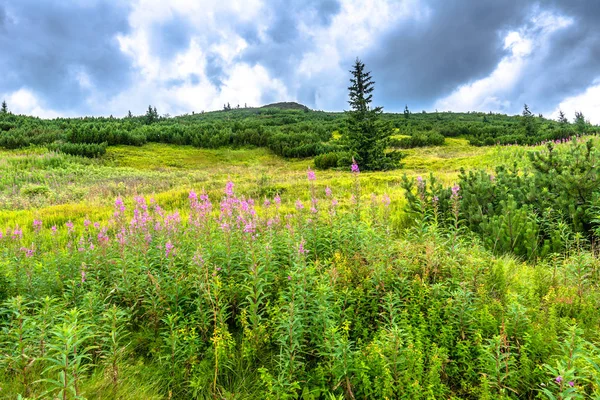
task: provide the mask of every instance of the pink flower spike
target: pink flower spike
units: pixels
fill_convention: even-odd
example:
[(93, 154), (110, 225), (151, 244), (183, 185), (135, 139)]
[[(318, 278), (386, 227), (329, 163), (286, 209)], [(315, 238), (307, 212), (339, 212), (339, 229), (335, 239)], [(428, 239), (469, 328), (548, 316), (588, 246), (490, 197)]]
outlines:
[(310, 169), (310, 167), (309, 166), (307, 173), (307, 177), (309, 181), (314, 181), (316, 180), (316, 176), (314, 171)]
[(360, 171), (358, 165), (355, 160), (356, 159), (352, 158), (351, 172), (354, 173), (358, 174)]

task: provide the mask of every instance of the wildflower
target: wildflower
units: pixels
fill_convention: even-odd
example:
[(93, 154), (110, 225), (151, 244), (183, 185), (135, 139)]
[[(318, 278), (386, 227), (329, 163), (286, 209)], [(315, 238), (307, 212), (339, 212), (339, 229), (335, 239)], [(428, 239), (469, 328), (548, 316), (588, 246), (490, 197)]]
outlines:
[(54, 225), (51, 227), (52, 235), (55, 235), (57, 231), (57, 227), (58, 226)]
[(68, 232), (71, 233), (73, 232), (73, 229), (74, 225), (72, 221), (68, 221), (65, 225), (68, 229)]
[(125, 209), (124, 203), (121, 197), (117, 197), (115, 201), (115, 207), (117, 210), (117, 215), (118, 213), (118, 212), (122, 213), (126, 210)]
[(174, 248), (174, 245), (170, 242), (172, 241), (167, 241), (167, 243), (165, 245), (165, 257), (168, 258)]
[(95, 222), (93, 225), (95, 229), (99, 229), (100, 228), (100, 224), (99, 222)]
[(329, 189), (328, 185), (325, 190), (325, 193), (327, 197), (331, 197), (332, 193), (332, 191), (330, 187)]
[(436, 205), (437, 205), (439, 201), (439, 197), (434, 195), (432, 199), (433, 204)]
[(316, 176), (314, 171), (310, 169), (310, 167), (309, 166), (307, 173), (307, 177), (309, 181), (314, 181), (316, 180)]
[(228, 197), (232, 197), (233, 195), (234, 182), (228, 181), (226, 185), (225, 193)]
[(305, 245), (305, 241), (306, 240), (302, 239), (298, 247), (298, 252), (301, 256), (302, 255), (308, 252), (307, 251), (304, 246)]
[(38, 232), (41, 230), (42, 226), (42, 221), (35, 219), (34, 218), (33, 225), (34, 229), (37, 233)]
[(288, 280), (289, 282), (292, 278), (289, 274), (287, 278)]
[(84, 269), (82, 269), (81, 272), (81, 281), (83, 284), (86, 280), (86, 273)]
[(568, 383), (570, 387), (574, 387), (574, 383), (575, 385), (574, 381), (569, 381)]
[(459, 194), (460, 189), (459, 185), (454, 185), (451, 190), (452, 190), (452, 197), (458, 197), (458, 192)]
[(360, 171), (358, 166), (354, 158), (352, 158), (351, 172), (354, 173), (358, 174)]
[(390, 195), (384, 194), (382, 198), (382, 203), (383, 203), (385, 207), (389, 207), (389, 206), (391, 202), (391, 200), (389, 196)]
[(559, 384), (563, 381), (563, 380), (562, 376), (557, 376), (555, 379), (556, 383)]
[(91, 225), (91, 221), (90, 220), (86, 218), (84, 221), (84, 226), (86, 229)]
[(193, 201), (197, 201), (197, 195), (192, 189), (189, 194), (188, 198)]
[(15, 240), (21, 239), (23, 235), (21, 228), (17, 225), (12, 232), (12, 239)]
[(195, 254), (192, 260), (196, 265), (201, 266), (204, 264), (204, 260), (202, 256), (199, 254)]
[(304, 206), (301, 200), (299, 199), (298, 199), (295, 204), (296, 205), (296, 209), (299, 211), (303, 209), (304, 207)]
[(271, 205), (271, 202), (267, 199), (265, 199), (263, 205), (266, 209), (267, 208)]

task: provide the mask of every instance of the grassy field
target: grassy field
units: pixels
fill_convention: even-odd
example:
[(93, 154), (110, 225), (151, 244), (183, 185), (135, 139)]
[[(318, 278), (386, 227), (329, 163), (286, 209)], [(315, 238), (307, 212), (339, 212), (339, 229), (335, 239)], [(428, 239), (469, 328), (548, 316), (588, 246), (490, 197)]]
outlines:
[[(299, 198), (306, 199), (306, 172), (313, 160), (288, 160), (275, 156), (267, 148), (211, 150), (152, 143), (140, 147), (126, 146), (110, 147), (102, 159), (89, 159), (48, 152), (41, 147), (16, 150), (0, 150), (0, 225), (14, 224), (29, 225), (34, 217), (49, 219), (58, 223), (86, 218), (105, 219), (114, 200), (118, 195), (128, 198), (138, 195), (155, 197), (168, 207), (182, 206), (190, 189), (217, 194), (228, 180), (234, 180), (240, 192), (256, 198), (271, 197), (278, 193), (284, 198), (294, 199)], [(402, 202), (402, 194), (399, 185), (404, 174), (410, 177), (432, 173), (445, 184), (453, 183), (461, 169), (481, 168), (492, 169), (501, 163), (526, 162), (526, 152), (531, 149), (520, 147), (472, 147), (465, 139), (448, 138), (444, 146), (404, 150), (406, 157), (403, 161), (403, 168), (393, 171), (365, 173), (360, 177), (363, 193), (388, 194), (396, 205)], [(334, 186), (341, 190), (351, 190), (352, 184), (348, 171), (330, 171), (317, 171), (319, 187)]]
[[(529, 259), (495, 251), (458, 221), (458, 210), (466, 203), (467, 189), (452, 189), (462, 168), (493, 170), (496, 166), (516, 164), (529, 169), (528, 146), (472, 147), (462, 138), (448, 138), (444, 146), (406, 150), (402, 170), (354, 174), (347, 170), (309, 171), (311, 159), (289, 161), (257, 148), (208, 150), (176, 145), (110, 146), (103, 158), (85, 159), (34, 148), (0, 151), (0, 398), (129, 399), (350, 399), (365, 398), (446, 399), (595, 398), (600, 394), (600, 352), (597, 332), (600, 325), (600, 264), (593, 250), (578, 235), (568, 239), (561, 251), (546, 258)], [(428, 193), (424, 181), (414, 191), (422, 210), (416, 217), (404, 208), (411, 200), (401, 186), (404, 174), (412, 178), (433, 174), (447, 187), (435, 198)], [(573, 158), (568, 145), (560, 145), (555, 150)], [(485, 175), (484, 183), (503, 180), (499, 173), (496, 179)], [(415, 217), (409, 230), (405, 219)]]

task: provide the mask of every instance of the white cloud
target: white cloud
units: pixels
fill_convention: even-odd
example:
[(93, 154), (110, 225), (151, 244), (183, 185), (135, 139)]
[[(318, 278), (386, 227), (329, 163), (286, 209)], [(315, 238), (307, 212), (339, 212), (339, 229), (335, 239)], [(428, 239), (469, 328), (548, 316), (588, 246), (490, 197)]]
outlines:
[(35, 115), (44, 118), (56, 118), (64, 115), (64, 113), (59, 113), (51, 109), (43, 107), (38, 99), (33, 92), (26, 88), (22, 88), (7, 95), (6, 100), (10, 111), (15, 114)]
[(594, 85), (588, 88), (585, 92), (575, 96), (567, 98), (560, 103), (556, 109), (552, 112), (551, 117), (557, 119), (559, 110), (562, 110), (569, 119), (573, 120), (575, 112), (578, 111), (582, 112), (589, 121), (594, 124), (600, 124), (600, 81), (596, 81)]

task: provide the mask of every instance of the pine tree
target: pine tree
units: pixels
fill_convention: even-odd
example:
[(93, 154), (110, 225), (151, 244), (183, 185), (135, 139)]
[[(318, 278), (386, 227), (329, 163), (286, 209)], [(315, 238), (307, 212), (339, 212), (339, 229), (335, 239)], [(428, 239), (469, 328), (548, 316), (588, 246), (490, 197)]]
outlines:
[(535, 124), (534, 117), (527, 104), (524, 104), (524, 108), (522, 114), (523, 119), (522, 120), (522, 124), (525, 130), (526, 135), (531, 136), (535, 135), (537, 130)]
[(149, 105), (148, 109), (145, 115), (145, 119), (147, 124), (151, 124), (155, 122), (156, 122), (157, 118), (156, 114), (155, 116), (156, 108), (153, 109), (151, 105)]
[(130, 110), (129, 109), (127, 116), (127, 118), (131, 118), (129, 119), (133, 118), (133, 116)]
[(564, 113), (562, 110), (559, 110), (558, 122), (562, 124), (568, 124), (569, 122)]
[(370, 72), (365, 71), (365, 65), (357, 58), (351, 71), (352, 77), (350, 81), (352, 85), (348, 88), (349, 92), (349, 102), (351, 109), (348, 113), (348, 131), (345, 138), (346, 145), (363, 170), (375, 170), (390, 169), (398, 166), (398, 162), (400, 158), (400, 153), (386, 153), (392, 130), (389, 124), (384, 124), (379, 120), (382, 113), (382, 107), (370, 107), (375, 83), (372, 79)]
[(410, 112), (407, 105), (405, 105), (404, 114), (404, 116), (407, 120), (410, 116)]
[(5, 99), (2, 103), (0, 111), (0, 113), (5, 114), (9, 113), (8, 112), (8, 107), (6, 102)]
[(581, 134), (585, 133), (587, 129), (586, 129), (588, 124), (587, 123), (583, 114), (581, 111), (576, 111), (575, 114), (575, 118), (574, 122), (576, 127), (577, 132)]

